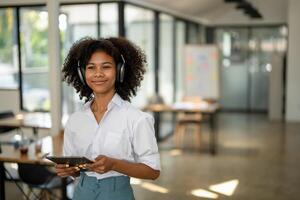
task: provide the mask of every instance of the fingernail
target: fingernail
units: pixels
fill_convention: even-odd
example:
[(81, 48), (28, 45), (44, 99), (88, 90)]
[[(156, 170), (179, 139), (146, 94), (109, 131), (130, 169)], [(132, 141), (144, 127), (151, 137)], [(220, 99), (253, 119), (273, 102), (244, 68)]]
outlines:
[(69, 167), (69, 164), (64, 165), (67, 167)]

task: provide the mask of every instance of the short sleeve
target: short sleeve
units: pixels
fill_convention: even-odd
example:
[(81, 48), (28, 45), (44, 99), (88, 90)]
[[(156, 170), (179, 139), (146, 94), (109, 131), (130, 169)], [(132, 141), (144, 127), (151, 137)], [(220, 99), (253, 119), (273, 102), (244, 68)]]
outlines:
[(160, 158), (158, 150), (158, 148), (155, 136), (154, 125), (154, 121), (153, 117), (145, 113), (142, 113), (146, 115), (142, 117), (137, 121), (137, 122), (134, 127), (133, 134), (133, 146), (135, 161), (139, 163), (142, 163), (156, 170), (161, 170), (160, 162)]

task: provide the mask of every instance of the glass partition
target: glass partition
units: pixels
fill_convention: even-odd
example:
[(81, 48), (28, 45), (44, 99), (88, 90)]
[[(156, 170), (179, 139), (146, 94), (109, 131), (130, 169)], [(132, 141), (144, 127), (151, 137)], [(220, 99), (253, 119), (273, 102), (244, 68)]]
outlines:
[(165, 103), (169, 104), (173, 103), (173, 97), (174, 93), (173, 88), (173, 54), (173, 19), (170, 15), (161, 14), (159, 18), (160, 22), (160, 41), (159, 48), (160, 48), (159, 52), (160, 54), (159, 59), (160, 57), (159, 64), (159, 92), (160, 94), (163, 98)]
[(280, 57), (283, 58), (287, 48), (287, 27), (274, 26), (276, 27), (252, 27), (246, 28), (240, 27), (216, 28), (216, 37), (220, 52), (220, 59), (221, 67), (220, 71), (221, 79), (220, 89), (221, 93), (221, 100), (222, 108), (226, 109), (235, 110), (268, 111), (269, 93), (269, 75), (272, 69), (271, 63), (273, 57), (279, 54), (284, 55)]
[(10, 8), (0, 8), (0, 88), (11, 89), (18, 89), (18, 79), (19, 81), (18, 74), (19, 70), (18, 69), (18, 46), (17, 41), (16, 18), (16, 9)]
[(104, 3), (100, 4), (100, 12), (99, 10), (100, 18), (100, 37), (117, 37), (118, 35), (118, 4), (116, 3)]
[(268, 105), (269, 99), (268, 100), (269, 92), (269, 76), (272, 69), (271, 63), (274, 56), (285, 53), (287, 46), (287, 42), (285, 36), (280, 33), (281, 27), (272, 27), (266, 28), (260, 27), (262, 28), (255, 28), (251, 30), (251, 35), (249, 41), (249, 66), (250, 80), (250, 106), (252, 110), (264, 111), (268, 109)]
[(220, 89), (221, 103), (224, 108), (229, 109), (237, 109), (246, 110), (248, 107), (248, 83), (249, 79), (248, 74), (248, 32), (247, 28), (232, 28), (228, 29), (218, 29), (216, 33), (217, 43), (219, 47), (220, 51)]
[(184, 53), (185, 37), (186, 32), (185, 31), (185, 23), (182, 21), (176, 21), (176, 84), (176, 101), (181, 101), (184, 95), (185, 84), (184, 79), (184, 55), (183, 57)]
[(187, 35), (188, 33), (187, 41), (188, 39), (187, 43), (190, 44), (199, 44), (200, 42), (200, 35), (201, 37), (199, 30), (199, 25), (194, 23), (188, 22), (187, 24), (188, 28), (188, 32)]
[(125, 4), (125, 28), (126, 38), (130, 40), (140, 47), (146, 53), (148, 64), (146, 73), (136, 97), (132, 99), (132, 103), (137, 107), (141, 107), (147, 104), (149, 98), (154, 95), (155, 91), (154, 86), (155, 86), (154, 75), (154, 65), (153, 67), (154, 59), (154, 14), (152, 11), (145, 9)]
[[(160, 52), (159, 61), (159, 73), (158, 71), (159, 77), (159, 93), (163, 99), (166, 104), (172, 104), (174, 99), (173, 78), (174, 73), (173, 64), (173, 50), (174, 46), (173, 41), (173, 25), (174, 21), (172, 17), (168, 15), (164, 14), (160, 14), (159, 17), (160, 22), (159, 23), (160, 27), (159, 38), (159, 54)], [(174, 124), (173, 123), (173, 114), (169, 113), (162, 113), (161, 116), (161, 124), (159, 133), (161, 138), (170, 133), (173, 129)]]
[(49, 77), (48, 54), (48, 14), (45, 7), (27, 7), (25, 8), (20, 8), (20, 28), (21, 50), (22, 74), (22, 95), (23, 109), (30, 111), (50, 111)]

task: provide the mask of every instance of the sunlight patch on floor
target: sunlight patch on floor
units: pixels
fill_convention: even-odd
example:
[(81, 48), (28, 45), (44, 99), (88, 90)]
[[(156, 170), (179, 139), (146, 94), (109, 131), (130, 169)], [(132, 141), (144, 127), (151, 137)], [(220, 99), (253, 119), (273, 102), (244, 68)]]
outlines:
[(240, 182), (236, 179), (235, 179), (233, 180), (232, 180), (221, 183), (213, 185), (212, 184), (209, 188), (210, 190), (227, 196), (231, 196), (234, 192), (239, 183)]
[(218, 198), (218, 195), (212, 192), (202, 189), (194, 189), (196, 190), (192, 190), (191, 193), (192, 195), (203, 198), (216, 199)]

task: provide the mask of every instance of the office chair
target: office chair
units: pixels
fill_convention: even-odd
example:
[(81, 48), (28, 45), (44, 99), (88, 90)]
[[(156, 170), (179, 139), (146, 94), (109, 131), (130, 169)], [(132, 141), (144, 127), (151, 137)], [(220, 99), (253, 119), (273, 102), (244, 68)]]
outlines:
[[(18, 178), (17, 170), (16, 170), (9, 165), (11, 164), (5, 164), (5, 169), (9, 172), (11, 176), (8, 176), (7, 171), (5, 174), (5, 180), (8, 181), (19, 181), (19, 176)], [(17, 130), (18, 128), (19, 127), (1, 126), (0, 127), (0, 135), (2, 134), (6, 134), (10, 133), (14, 130)], [(0, 111), (0, 119), (12, 118), (15, 117), (14, 113), (11, 111)], [(9, 145), (13, 145), (15, 143), (9, 142), (0, 141), (0, 152), (1, 154), (2, 150), (1, 146), (5, 144)]]
[[(56, 199), (58, 198), (53, 192), (53, 190), (63, 187), (63, 183), (62, 178), (58, 176), (53, 172), (50, 171), (47, 167), (43, 165), (33, 164), (23, 164), (19, 163), (18, 165), (18, 169), (19, 175), (21, 181), (29, 186), (29, 190), (26, 196), (30, 198), (31, 194), (33, 194), (36, 198), (37, 194), (33, 193), (33, 189), (39, 189), (40, 191), (39, 195), (38, 196), (39, 199), (47, 199), (45, 200), (52, 199), (52, 198)], [(72, 181), (71, 179), (67, 179), (67, 184), (71, 183)]]

